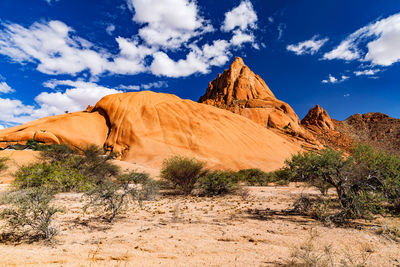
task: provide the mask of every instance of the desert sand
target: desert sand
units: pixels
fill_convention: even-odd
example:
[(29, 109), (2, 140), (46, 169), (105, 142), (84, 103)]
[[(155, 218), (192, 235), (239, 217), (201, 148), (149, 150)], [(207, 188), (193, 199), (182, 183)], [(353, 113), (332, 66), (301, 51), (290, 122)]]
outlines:
[[(54, 244), (37, 243), (16, 245), (0, 245), (1, 266), (163, 266), (281, 266), (290, 265), (294, 254), (309, 251), (310, 256), (322, 260), (327, 259), (326, 248), (334, 263), (347, 262), (349, 267), (360, 263), (364, 266), (398, 266), (400, 262), (400, 251), (399, 244), (376, 232), (388, 221), (380, 219), (371, 223), (362, 221), (358, 228), (343, 228), (325, 227), (321, 223), (306, 217), (285, 214), (282, 210), (290, 209), (292, 201), (302, 194), (316, 194), (316, 191), (294, 184), (287, 187), (250, 187), (248, 197), (230, 196), (208, 198), (173, 196), (159, 196), (157, 201), (145, 201), (142, 207), (136, 204), (131, 204), (124, 215), (118, 216), (113, 224), (104, 223), (94, 214), (82, 214), (81, 195), (76, 193), (64, 193), (58, 195), (55, 202), (65, 210), (55, 218), (55, 224), (59, 232)], [(400, 225), (399, 219), (391, 219), (389, 223)]]

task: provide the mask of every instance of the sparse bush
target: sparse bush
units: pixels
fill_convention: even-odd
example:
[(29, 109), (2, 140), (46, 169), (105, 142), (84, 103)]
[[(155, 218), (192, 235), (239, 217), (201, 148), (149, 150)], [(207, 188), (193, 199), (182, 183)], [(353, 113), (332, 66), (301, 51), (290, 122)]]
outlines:
[(57, 192), (78, 191), (88, 190), (93, 186), (102, 182), (102, 181), (119, 175), (119, 167), (110, 162), (110, 157), (104, 155), (101, 149), (94, 146), (90, 146), (79, 153), (74, 151), (65, 145), (42, 145), (41, 158), (44, 162), (30, 164), (22, 167), (15, 173), (15, 179), (14, 184), (17, 189), (35, 187), (46, 187)]
[(209, 196), (222, 195), (235, 192), (238, 188), (238, 184), (237, 179), (232, 178), (232, 172), (222, 171), (213, 171), (199, 178), (198, 184), (201, 194), (204, 195)]
[(249, 185), (254, 186), (264, 186), (268, 185), (271, 181), (271, 175), (259, 169), (254, 168), (252, 169), (244, 169), (237, 172), (238, 178), (242, 181)]
[(8, 167), (6, 163), (9, 159), (5, 157), (0, 157), (0, 172), (4, 171), (8, 169)]
[(268, 174), (270, 178), (271, 182), (273, 182), (278, 185), (288, 185), (293, 179), (293, 174), (288, 167), (284, 167), (283, 168), (273, 171), (269, 173)]
[(68, 146), (64, 144), (52, 144), (50, 145), (40, 145), (36, 146), (36, 150), (41, 152), (40, 155), (42, 160), (47, 161), (53, 162), (56, 161), (62, 161), (76, 154), (77, 153)]
[(146, 173), (139, 173), (135, 171), (118, 176), (115, 181), (107, 179), (96, 185), (90, 190), (85, 193), (86, 198), (88, 199), (88, 203), (84, 207), (84, 212), (90, 208), (99, 208), (103, 211), (104, 217), (108, 222), (112, 222), (117, 214), (119, 214), (124, 207), (130, 202), (137, 200), (141, 205), (141, 201), (151, 198), (155, 193), (155, 189), (154, 184)]
[(370, 147), (365, 145), (358, 145), (354, 149), (350, 157), (345, 158), (342, 152), (329, 149), (322, 150), (319, 155), (313, 152), (301, 153), (293, 156), (290, 160), (286, 161), (286, 167), (291, 173), (292, 180), (299, 181), (303, 181), (318, 188), (325, 195), (330, 187), (335, 188), (340, 204), (340, 211), (333, 216), (328, 217), (333, 221), (339, 223), (343, 223), (350, 219), (362, 218), (366, 219), (370, 219), (373, 214), (385, 212), (388, 208), (396, 213), (396, 203), (400, 196), (400, 159), (398, 156), (376, 151)]
[(56, 229), (52, 226), (52, 221), (55, 214), (61, 210), (50, 203), (54, 196), (54, 193), (44, 188), (32, 188), (19, 191), (9, 192), (6, 197), (7, 206), (0, 214), (0, 218), (6, 220), (6, 224), (1, 234), (1, 241), (10, 241), (17, 242), (25, 240), (28, 241), (34, 241), (43, 239), (47, 240), (51, 240), (53, 236), (57, 233)]
[(13, 175), (15, 176), (14, 185), (17, 189), (36, 188), (40, 188), (40, 187), (57, 192), (66, 192), (74, 190), (81, 191), (90, 186), (89, 182), (77, 169), (73, 168), (66, 163), (74, 159), (68, 159), (63, 162), (55, 162), (49, 163), (45, 162), (39, 163), (35, 163), (20, 167), (20, 169)]
[(196, 159), (182, 156), (174, 156), (163, 161), (161, 173), (161, 178), (162, 178), (168, 181), (176, 188), (182, 191), (186, 195), (190, 194), (194, 188), (196, 183), (201, 176), (204, 176), (208, 171), (204, 169), (205, 163)]

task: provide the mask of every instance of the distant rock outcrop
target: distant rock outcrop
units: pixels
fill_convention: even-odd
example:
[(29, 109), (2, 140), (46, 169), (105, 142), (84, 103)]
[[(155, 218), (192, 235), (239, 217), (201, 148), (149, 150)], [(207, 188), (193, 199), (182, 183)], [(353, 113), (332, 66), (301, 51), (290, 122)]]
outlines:
[(301, 121), (302, 126), (306, 129), (307, 133), (313, 136), (320, 143), (325, 147), (329, 147), (342, 150), (349, 152), (353, 145), (353, 140), (346, 134), (336, 130), (336, 125), (337, 121), (331, 119), (327, 111), (318, 105), (314, 106), (316, 107), (311, 108), (305, 117)]
[(302, 132), (300, 125), (300, 121), (297, 115), (288, 104), (277, 99), (262, 78), (254, 73), (246, 66), (241, 58), (237, 57), (231, 66), (210, 83), (204, 95), (200, 98), (198, 102), (218, 107), (246, 117), (263, 126), (284, 130), (289, 129), (298, 134)]
[(322, 129), (334, 130), (335, 128), (334, 124), (327, 111), (318, 105), (316, 105), (316, 106), (309, 110), (308, 114), (301, 120), (301, 124), (307, 127), (308, 126), (313, 126), (311, 125), (318, 127)]
[(283, 165), (284, 160), (301, 149), (300, 144), (294, 140), (290, 141), (267, 128), (261, 126), (246, 118), (225, 110), (183, 99), (173, 95), (145, 91), (110, 95), (104, 97), (94, 107), (90, 107), (85, 111), (44, 118), (16, 127), (0, 130), (0, 145), (4, 147), (14, 143), (25, 144), (30, 138), (47, 143), (64, 143), (81, 148), (93, 143), (119, 155), (122, 160), (150, 167), (159, 168), (163, 160), (168, 157), (176, 154), (192, 156), (208, 162), (208, 166), (216, 168), (229, 169), (259, 168), (266, 171), (276, 169)]
[(400, 154), (400, 119), (393, 118), (385, 114), (377, 112), (372, 112), (370, 113), (353, 115), (343, 121), (336, 121), (335, 124), (336, 129), (342, 133), (348, 136), (356, 142), (367, 143), (377, 148)]

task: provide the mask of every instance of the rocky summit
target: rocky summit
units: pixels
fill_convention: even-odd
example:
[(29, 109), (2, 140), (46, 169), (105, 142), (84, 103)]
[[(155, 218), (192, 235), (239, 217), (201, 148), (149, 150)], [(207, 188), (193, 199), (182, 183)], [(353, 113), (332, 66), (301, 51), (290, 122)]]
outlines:
[(204, 95), (200, 98), (198, 102), (218, 107), (246, 117), (259, 124), (265, 127), (269, 127), (282, 130), (290, 129), (294, 132), (299, 134), (303, 132), (301, 127), (299, 118), (292, 108), (286, 103), (277, 99), (265, 82), (260, 76), (251, 71), (249, 67), (245, 65), (242, 58), (237, 57), (231, 65), (229, 69), (226, 70), (210, 83)]

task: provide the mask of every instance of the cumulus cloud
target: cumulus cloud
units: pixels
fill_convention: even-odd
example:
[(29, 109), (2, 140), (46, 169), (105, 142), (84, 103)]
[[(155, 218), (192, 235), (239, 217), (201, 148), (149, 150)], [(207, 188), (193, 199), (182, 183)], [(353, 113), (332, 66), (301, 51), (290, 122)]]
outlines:
[(221, 30), (225, 32), (232, 32), (233, 34), (230, 42), (233, 47), (239, 47), (246, 43), (251, 43), (256, 49), (259, 45), (255, 43), (255, 38), (253, 30), (257, 29), (257, 24), (258, 18), (256, 13), (251, 2), (247, 0), (243, 0), (238, 6), (233, 8), (232, 10), (225, 13), (225, 17)]
[(68, 87), (65, 91), (55, 92), (43, 92), (35, 97), (35, 105), (25, 105), (19, 100), (4, 98), (0, 98), (0, 106), (2, 107), (2, 111), (0, 114), (0, 122), (4, 125), (8, 126), (27, 122), (44, 117), (62, 114), (66, 111), (71, 112), (84, 110), (89, 105), (93, 105), (103, 97), (110, 94), (120, 93), (123, 91), (108, 88), (91, 82), (64, 80), (50, 80), (42, 84), (46, 87), (52, 89), (59, 89), (62, 87)]
[(328, 78), (324, 80), (322, 80), (322, 83), (329, 83), (334, 84), (343, 82), (349, 79), (351, 77), (343, 75), (339, 78), (334, 77), (333, 75), (329, 74)]
[(144, 45), (140, 44), (138, 40), (133, 40), (121, 37), (117, 37), (116, 40), (119, 46), (120, 51), (119, 55), (114, 58), (112, 62), (107, 62), (107, 70), (112, 73), (123, 74), (135, 74), (147, 71), (147, 67), (145, 61), (146, 57), (152, 54), (156, 51), (154, 48), (150, 48)]
[(289, 45), (285, 48), (289, 51), (293, 52), (297, 55), (302, 55), (309, 54), (313, 55), (318, 52), (323, 45), (328, 41), (328, 38), (325, 38), (319, 39), (318, 35), (314, 35), (310, 40), (308, 40), (294, 44)]
[(201, 48), (195, 45), (191, 45), (191, 50), (186, 57), (187, 58), (175, 61), (169, 57), (165, 52), (158, 52), (154, 54), (154, 60), (150, 67), (152, 73), (159, 76), (176, 77), (188, 76), (198, 72), (204, 74), (209, 72), (211, 66), (222, 66), (229, 60), (230, 54), (228, 50), (230, 44), (224, 40), (217, 40), (211, 45), (206, 44)]
[(361, 28), (355, 32), (351, 34), (345, 39), (334, 49), (324, 54), (323, 59), (332, 60), (332, 59), (353, 60), (368, 61), (375, 65), (385, 66), (389, 66), (399, 61), (400, 59), (400, 50), (398, 49), (400, 46), (400, 13), (398, 13), (383, 19), (379, 20)]
[(238, 28), (243, 31), (244, 31), (250, 28), (255, 28), (257, 27), (256, 23), (258, 18), (256, 13), (251, 2), (247, 0), (245, 0), (240, 3), (241, 4), (225, 14), (225, 19), (221, 28), (222, 31), (228, 32)]
[(15, 90), (10, 87), (6, 82), (0, 82), (0, 93), (8, 93), (15, 92)]
[(136, 22), (144, 26), (139, 29), (139, 35), (149, 46), (159, 46), (167, 49), (178, 48), (192, 38), (199, 35), (212, 30), (212, 26), (198, 14), (198, 9), (196, 2), (187, 0), (165, 0), (161, 1), (157, 0), (127, 0), (130, 9), (135, 11), (133, 19)]
[(33, 111), (35, 106), (25, 105), (19, 100), (15, 100), (7, 98), (0, 98), (0, 105), (2, 108), (2, 112), (0, 112), (0, 121), (7, 122), (2, 125), (14, 124), (23, 123), (30, 121), (23, 118), (26, 117), (30, 115)]
[(6, 24), (4, 30), (0, 32), (0, 53), (9, 57), (14, 61), (20, 63), (29, 62), (38, 63), (37, 69), (43, 73), (52, 75), (65, 74), (75, 75), (85, 70), (89, 70), (94, 76), (107, 72), (118, 74), (135, 74), (146, 71), (144, 60), (145, 57), (151, 54), (155, 50), (139, 44), (138, 40), (119, 37), (115, 39), (120, 50), (118, 55), (112, 55), (102, 49), (96, 47), (90, 42), (80, 37), (75, 35), (73, 30), (62, 22), (58, 21), (51, 21), (47, 23), (34, 23), (29, 29), (16, 24)]
[(103, 97), (110, 94), (120, 93), (123, 91), (112, 89), (89, 82), (65, 80), (52, 80), (45, 83), (44, 86), (54, 89), (60, 86), (66, 86), (71, 87), (63, 92), (43, 92), (35, 97), (35, 102), (39, 104), (40, 108), (35, 110), (33, 115), (39, 117), (60, 114), (66, 111), (73, 112), (85, 109), (89, 104), (92, 105), (99, 101)]
[[(101, 75), (108, 74), (134, 75), (140, 73), (151, 73), (158, 76), (177, 77), (187, 76), (196, 73), (208, 73), (213, 66), (221, 66), (227, 62), (231, 55), (231, 50), (238, 49), (248, 42), (254, 48), (259, 49), (254, 32), (257, 27), (257, 16), (250, 1), (244, 0), (236, 7), (226, 13), (222, 30), (233, 33), (229, 40), (213, 40), (200, 46), (199, 42), (205, 33), (213, 30), (211, 24), (199, 14), (199, 9), (196, 1), (188, 0), (127, 0), (129, 8), (134, 14), (133, 21), (139, 24), (139, 33), (129, 38), (118, 36), (115, 40), (118, 47), (117, 53), (112, 53), (96, 45), (81, 37), (70, 27), (61, 21), (37, 22), (29, 27), (24, 27), (17, 24), (2, 24), (0, 28), (0, 54), (8, 57), (13, 61), (21, 64), (30, 63), (36, 65), (37, 70), (45, 74), (54, 75), (66, 74), (75, 76), (85, 71), (89, 72), (92, 82)], [(173, 59), (170, 53), (178, 51), (182, 54), (187, 53), (179, 59)], [(115, 25), (110, 25), (105, 29), (110, 35), (115, 29)]]
[(380, 69), (367, 69), (365, 70), (356, 71), (353, 73), (357, 76), (371, 76), (376, 74), (377, 73), (381, 71)]
[(245, 43), (254, 43), (255, 39), (255, 36), (251, 33), (246, 33), (240, 30), (235, 30), (233, 36), (231, 40), (231, 44), (235, 46), (240, 46)]
[(59, 21), (51, 21), (47, 23), (35, 23), (27, 29), (17, 24), (6, 24), (4, 30), (0, 32), (0, 53), (9, 57), (14, 61), (22, 63), (25, 62), (38, 62), (37, 70), (47, 74), (75, 74), (84, 70), (89, 69), (93, 75), (103, 73), (106, 57), (92, 50), (93, 44), (81, 38), (75, 37), (70, 37), (71, 28)]

